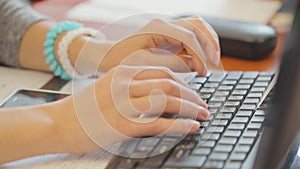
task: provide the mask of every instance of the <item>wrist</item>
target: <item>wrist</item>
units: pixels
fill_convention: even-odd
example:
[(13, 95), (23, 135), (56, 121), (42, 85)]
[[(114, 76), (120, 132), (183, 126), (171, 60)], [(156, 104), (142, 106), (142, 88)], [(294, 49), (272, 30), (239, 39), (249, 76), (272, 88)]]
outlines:
[[(113, 44), (109, 42), (105, 42), (89, 36), (83, 35), (81, 35), (74, 39), (69, 46), (68, 52), (70, 61), (71, 63), (75, 68), (78, 73), (83, 74), (93, 73), (97, 71), (103, 71), (103, 70), (99, 65), (101, 61), (101, 60), (107, 51), (112, 45)], [(59, 38), (58, 41), (60, 40)]]
[(88, 136), (82, 128), (78, 119), (73, 102), (72, 95), (70, 97), (48, 104), (49, 114), (53, 120), (54, 124), (53, 136), (51, 139), (50, 147), (54, 148), (53, 150), (57, 153), (84, 153), (93, 150), (100, 149)]

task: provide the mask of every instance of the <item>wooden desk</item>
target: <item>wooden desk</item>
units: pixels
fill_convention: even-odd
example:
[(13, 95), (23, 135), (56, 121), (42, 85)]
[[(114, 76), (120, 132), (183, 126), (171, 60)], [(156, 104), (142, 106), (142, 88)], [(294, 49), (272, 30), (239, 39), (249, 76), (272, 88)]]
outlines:
[[(279, 36), (277, 46), (273, 53), (268, 57), (262, 60), (258, 60), (254, 61), (250, 60), (246, 60), (228, 56), (223, 56), (221, 57), (224, 69), (230, 71), (238, 70), (247, 71), (276, 71), (278, 67), (280, 60), (281, 53), (283, 46), (284, 33), (279, 32), (278, 34)], [(66, 11), (67, 11), (75, 5), (81, 2), (86, 1), (84, 0), (46, 0), (48, 1), (44, 1), (33, 4), (34, 8), (39, 11), (53, 18), (58, 21), (60, 21), (66, 19), (65, 15)], [(86, 26), (95, 27), (100, 27), (98, 26), (102, 24), (96, 23), (85, 23)]]

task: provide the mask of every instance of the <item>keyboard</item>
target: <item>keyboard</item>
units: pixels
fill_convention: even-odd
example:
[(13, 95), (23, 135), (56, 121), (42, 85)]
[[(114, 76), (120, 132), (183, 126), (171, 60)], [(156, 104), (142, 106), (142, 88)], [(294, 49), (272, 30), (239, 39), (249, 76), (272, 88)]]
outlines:
[[(201, 98), (207, 102), (211, 114), (207, 121), (200, 122), (201, 126), (196, 133), (187, 135), (181, 134), (169, 134), (143, 138), (139, 138), (123, 143), (119, 151), (119, 155), (114, 157), (110, 162), (106, 169), (155, 169), (159, 168), (168, 169), (201, 168), (241, 168), (243, 162), (251, 150), (262, 130), (262, 126), (266, 113), (266, 106), (270, 100), (272, 92), (267, 92), (274, 77), (274, 73), (270, 72), (213, 72), (204, 77), (196, 76), (188, 85), (199, 94)], [(263, 97), (268, 93), (268, 97)]]

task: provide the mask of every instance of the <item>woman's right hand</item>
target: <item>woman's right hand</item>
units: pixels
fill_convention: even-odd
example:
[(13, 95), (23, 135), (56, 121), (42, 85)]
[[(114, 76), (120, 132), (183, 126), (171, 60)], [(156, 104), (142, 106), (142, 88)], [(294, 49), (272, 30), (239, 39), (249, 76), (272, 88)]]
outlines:
[[(81, 153), (111, 145), (118, 142), (132, 138), (144, 136), (150, 136), (169, 133), (192, 133), (197, 131), (200, 126), (198, 120), (206, 120), (209, 115), (206, 103), (201, 99), (197, 93), (190, 89), (167, 68), (163, 67), (159, 67), (129, 66), (121, 65), (110, 70), (102, 77), (89, 86), (68, 98), (62, 101), (62, 106), (69, 106), (73, 107), (62, 116), (68, 116), (60, 119), (68, 120), (69, 122), (61, 121), (62, 128), (61, 135), (64, 137), (63, 142), (68, 148), (67, 152), (74, 152)], [(161, 113), (177, 114), (190, 118), (188, 119), (171, 119), (160, 117)]]

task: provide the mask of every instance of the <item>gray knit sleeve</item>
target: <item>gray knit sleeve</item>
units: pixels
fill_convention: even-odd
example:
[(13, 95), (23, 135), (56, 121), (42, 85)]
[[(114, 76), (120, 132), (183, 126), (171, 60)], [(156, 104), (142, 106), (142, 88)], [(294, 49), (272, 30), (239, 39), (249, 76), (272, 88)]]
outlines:
[(23, 35), (31, 24), (38, 21), (45, 19), (46, 17), (33, 10), (28, 3), (20, 0), (0, 0), (0, 64), (3, 64), (9, 66), (19, 67), (18, 58), (18, 54), (21, 41)]

